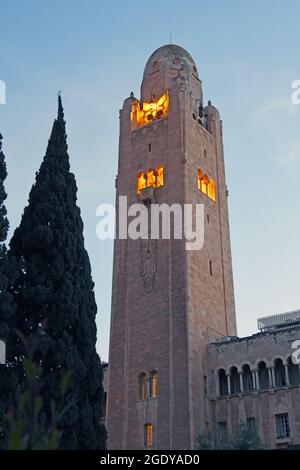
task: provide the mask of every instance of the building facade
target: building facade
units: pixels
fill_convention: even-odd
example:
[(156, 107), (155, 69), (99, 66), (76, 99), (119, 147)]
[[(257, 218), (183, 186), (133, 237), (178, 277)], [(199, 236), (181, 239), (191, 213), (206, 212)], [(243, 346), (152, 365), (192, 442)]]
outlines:
[[(196, 64), (188, 52), (178, 46), (170, 44), (158, 49), (151, 55), (145, 67), (139, 100), (132, 94), (125, 100), (120, 113), (120, 131), (118, 173), (116, 180), (117, 235), (114, 249), (111, 325), (109, 364), (107, 371), (107, 396), (106, 421), (108, 432), (108, 445), (110, 449), (190, 449), (194, 447), (198, 434), (227, 425), (234, 426), (248, 413), (246, 405), (242, 413), (240, 402), (249, 391), (242, 388), (244, 366), (248, 365), (254, 382), (259, 369), (257, 359), (246, 355), (250, 339), (237, 339), (227, 199), (228, 195), (225, 178), (222, 133), (222, 124), (218, 111), (210, 102), (204, 107), (202, 87)], [(141, 202), (146, 209), (149, 227), (153, 217), (151, 210), (154, 205), (171, 208), (170, 238), (154, 237), (132, 239), (124, 233), (123, 207), (126, 196), (127, 208)], [(203, 204), (204, 242), (202, 249), (187, 249), (186, 240), (176, 236), (174, 205), (182, 207), (187, 204)], [(223, 376), (230, 382), (232, 371), (239, 377), (241, 388), (226, 391)], [(280, 358), (275, 350), (260, 358), (270, 370), (271, 357)], [(263, 343), (270, 336), (263, 332), (256, 341)], [(239, 347), (244, 347), (245, 355), (241, 364)], [(261, 396), (253, 385), (250, 396)], [(286, 353), (282, 359), (282, 365), (288, 367)], [(233, 360), (235, 351), (240, 362)], [(255, 408), (255, 399), (251, 406)]]

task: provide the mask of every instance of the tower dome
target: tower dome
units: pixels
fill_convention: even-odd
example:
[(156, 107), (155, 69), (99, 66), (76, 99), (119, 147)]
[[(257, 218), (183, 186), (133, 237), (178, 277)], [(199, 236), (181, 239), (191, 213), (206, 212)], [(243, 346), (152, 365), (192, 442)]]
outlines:
[(177, 68), (182, 67), (186, 69), (190, 72), (194, 74), (198, 79), (198, 75), (197, 68), (195, 62), (192, 57), (185, 49), (180, 46), (173, 44), (168, 44), (158, 48), (152, 53), (147, 62), (144, 71), (144, 79), (150, 72), (150, 74), (156, 71), (160, 67), (165, 66), (163, 67), (173, 68), (177, 65)]
[(195, 62), (191, 55), (183, 48), (174, 44), (168, 44), (160, 47), (153, 52), (147, 61), (144, 71), (141, 89), (141, 99), (145, 101), (152, 100), (153, 96), (157, 97), (166, 92), (166, 90), (170, 91), (175, 80), (179, 77), (189, 83), (189, 88), (193, 95), (198, 99), (202, 99), (202, 91), (197, 69)]

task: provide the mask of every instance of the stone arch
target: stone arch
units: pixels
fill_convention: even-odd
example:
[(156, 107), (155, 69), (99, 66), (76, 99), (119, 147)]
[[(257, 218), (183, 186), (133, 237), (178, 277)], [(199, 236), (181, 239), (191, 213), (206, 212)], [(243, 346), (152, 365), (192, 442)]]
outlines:
[(288, 383), (291, 385), (299, 385), (300, 383), (300, 373), (299, 364), (294, 364), (292, 357), (293, 356), (289, 356), (286, 361), (287, 363), (288, 379)]
[(254, 389), (253, 378), (252, 372), (249, 364), (244, 364), (242, 367), (243, 388), (243, 389), (245, 393), (253, 390)]
[(286, 374), (285, 368), (283, 363), (283, 359), (278, 357), (274, 360), (274, 366), (275, 386), (279, 388), (280, 388), (287, 385)]
[(288, 372), (289, 385), (299, 385), (300, 383), (300, 375), (299, 364), (294, 364), (292, 360), (292, 356), (289, 356), (287, 360)]
[(232, 366), (230, 369), (230, 393), (232, 394), (236, 394), (241, 393), (240, 380), (240, 376), (238, 370), (236, 366)]
[(218, 370), (219, 389), (220, 394), (221, 396), (225, 396), (229, 394), (228, 387), (228, 383), (226, 373), (224, 368), (222, 368)]
[(259, 387), (257, 387), (261, 390), (268, 389), (270, 386), (268, 369), (265, 361), (260, 361), (257, 367)]

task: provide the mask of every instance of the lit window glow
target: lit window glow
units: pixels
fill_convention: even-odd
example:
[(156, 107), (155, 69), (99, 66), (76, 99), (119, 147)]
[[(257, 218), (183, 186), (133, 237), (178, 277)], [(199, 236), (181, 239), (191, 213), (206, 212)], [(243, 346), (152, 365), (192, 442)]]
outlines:
[(202, 170), (198, 168), (198, 189), (204, 194), (208, 196), (211, 200), (215, 202), (216, 200), (216, 196), (215, 183), (213, 179), (208, 177), (206, 174), (203, 174)]
[(163, 186), (164, 182), (164, 170), (163, 166), (159, 165), (155, 169), (149, 168), (146, 173), (142, 172), (138, 173), (137, 178), (137, 179), (136, 191), (139, 195), (141, 190), (146, 188), (149, 187), (157, 188)]
[(158, 374), (156, 371), (152, 371), (151, 375), (150, 384), (150, 395), (153, 399), (158, 397)]
[(144, 425), (144, 444), (146, 448), (151, 448), (153, 445), (153, 425), (150, 423), (148, 423)]
[(131, 117), (131, 121), (135, 123), (137, 127), (143, 126), (148, 124), (155, 120), (167, 117), (168, 113), (169, 105), (169, 97), (168, 92), (166, 92), (156, 100), (154, 99), (149, 102), (145, 102), (135, 101), (132, 105)]
[(139, 377), (139, 399), (144, 400), (148, 399), (147, 398), (147, 377), (145, 373), (141, 373)]

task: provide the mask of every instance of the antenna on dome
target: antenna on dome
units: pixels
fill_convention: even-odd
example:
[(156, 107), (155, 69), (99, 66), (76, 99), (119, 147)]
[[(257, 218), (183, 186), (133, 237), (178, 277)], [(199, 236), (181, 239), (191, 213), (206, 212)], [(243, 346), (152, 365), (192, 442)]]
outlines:
[(168, 43), (172, 44), (172, 33), (170, 33), (170, 42)]

